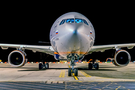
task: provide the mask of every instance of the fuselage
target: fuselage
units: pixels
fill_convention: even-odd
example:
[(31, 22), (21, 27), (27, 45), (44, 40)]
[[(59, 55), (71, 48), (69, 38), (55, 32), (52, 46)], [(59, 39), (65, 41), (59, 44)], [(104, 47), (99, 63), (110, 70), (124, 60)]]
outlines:
[(90, 51), (92, 46), (93, 46), (95, 38), (95, 32), (93, 26), (89, 20), (90, 19), (88, 19), (83, 15), (79, 13), (75, 12), (70, 12), (68, 13), (67, 13), (59, 17), (54, 23), (51, 28), (50, 33), (50, 38), (51, 44), (55, 52), (53, 53), (60, 55), (60, 56), (65, 58), (66, 59), (68, 55), (74, 54), (78, 56), (80, 57), (78, 58), (80, 58), (85, 55)]

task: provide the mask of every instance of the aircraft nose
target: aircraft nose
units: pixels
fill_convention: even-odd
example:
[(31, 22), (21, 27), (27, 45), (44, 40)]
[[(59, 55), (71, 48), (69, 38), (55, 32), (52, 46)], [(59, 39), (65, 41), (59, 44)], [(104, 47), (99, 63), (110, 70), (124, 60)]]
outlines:
[(80, 33), (83, 29), (83, 25), (81, 24), (79, 24), (71, 25), (70, 24), (66, 26), (68, 30), (69, 31), (73, 34), (75, 35), (79, 34), (79, 31)]
[(61, 46), (57, 47), (57, 50), (61, 50), (58, 52), (62, 52), (61, 54), (62, 56), (63, 52), (67, 54), (71, 53), (75, 53), (79, 55), (86, 53), (87, 50), (88, 52), (88, 50), (85, 46), (89, 47), (90, 43), (89, 44), (88, 34), (88, 30), (85, 26), (85, 25), (77, 23), (74, 23), (70, 24), (66, 23), (64, 27), (63, 25), (63, 28), (61, 28), (62, 33), (61, 34), (59, 41), (58, 39), (56, 43), (60, 45)]
[(66, 48), (68, 48), (68, 51), (72, 52), (76, 51), (74, 52), (78, 52), (80, 50), (81, 46), (81, 42), (79, 41), (81, 41), (81, 37), (83, 37), (83, 32), (82, 34), (84, 27), (84, 26), (80, 24), (67, 24), (66, 29), (68, 34), (64, 35), (64, 38), (66, 38), (66, 42), (65, 40), (64, 43), (62, 42), (65, 46), (66, 44)]

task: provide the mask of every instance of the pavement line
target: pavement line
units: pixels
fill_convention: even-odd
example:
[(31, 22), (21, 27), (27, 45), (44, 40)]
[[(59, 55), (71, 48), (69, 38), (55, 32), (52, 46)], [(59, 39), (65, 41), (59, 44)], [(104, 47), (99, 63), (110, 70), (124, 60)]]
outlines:
[(72, 73), (73, 76), (75, 80), (79, 80), (77, 76), (76, 77), (74, 73)]
[(68, 66), (70, 68), (71, 68), (69, 64)]
[(82, 71), (79, 71), (86, 77), (91, 77), (91, 76)]
[[(71, 68), (69, 64), (68, 66), (70, 68)], [(72, 73), (72, 68), (71, 71)]]
[(61, 70), (61, 72), (59, 76), (61, 78), (65, 77), (65, 70)]
[(119, 87), (114, 90), (118, 90), (121, 86), (119, 86)]

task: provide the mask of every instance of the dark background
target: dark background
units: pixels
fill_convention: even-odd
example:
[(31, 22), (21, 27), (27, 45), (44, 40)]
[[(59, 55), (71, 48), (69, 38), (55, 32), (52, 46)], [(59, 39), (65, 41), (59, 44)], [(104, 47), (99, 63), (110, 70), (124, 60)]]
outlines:
[[(81, 13), (87, 17), (91, 22), (93, 25), (95, 29), (96, 36), (95, 45), (117, 44), (128, 43), (135, 43), (134, 36), (134, 30), (135, 32), (134, 23), (135, 19), (134, 8), (133, 2), (110, 2), (112, 1), (106, 2), (101, 2), (103, 1), (97, 2), (90, 2), (92, 1), (86, 2), (81, 1), (76, 2), (70, 1), (63, 1), (59, 2), (55, 1), (40, 2), (36, 2), (30, 1), (32, 2), (2, 2), (0, 11), (1, 17), (1, 21), (0, 19), (1, 25), (0, 24), (1, 29), (0, 34), (0, 43), (6, 43), (21, 44), (42, 45), (38, 43), (38, 41), (42, 41), (49, 42), (49, 35), (50, 29), (55, 20), (60, 16), (65, 13), (70, 12), (77, 12)], [(111, 53), (115, 53), (114, 52), (113, 50), (109, 50), (105, 52), (101, 54), (101, 53), (94, 54), (85, 57), (89, 58), (88, 59), (92, 58), (92, 55), (95, 55), (100, 57), (100, 59), (103, 59), (107, 57), (111, 57)], [(26, 51), (28, 56), (29, 56), (29, 60), (36, 60), (40, 59), (40, 53), (34, 53), (30, 51)], [(6, 51), (0, 50), (1, 54), (0, 58), (7, 61), (7, 57), (9, 53), (13, 49), (9, 49)], [(135, 61), (134, 56), (135, 48), (131, 49), (133, 50), (128, 50), (131, 54), (133, 58), (131, 59)]]

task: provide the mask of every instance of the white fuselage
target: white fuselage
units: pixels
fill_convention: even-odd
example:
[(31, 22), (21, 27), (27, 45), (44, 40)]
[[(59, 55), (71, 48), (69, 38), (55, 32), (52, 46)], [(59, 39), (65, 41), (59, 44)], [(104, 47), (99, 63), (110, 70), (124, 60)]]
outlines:
[(79, 13), (75, 12), (70, 12), (68, 13), (67, 13), (59, 17), (54, 23), (51, 28), (50, 34), (50, 38), (51, 44), (55, 52), (56, 53), (65, 58), (70, 54), (75, 54), (79, 56), (80, 57), (84, 56), (85, 55), (90, 51), (92, 46), (93, 46), (95, 38), (95, 32), (93, 26), (89, 20), (83, 15)]

